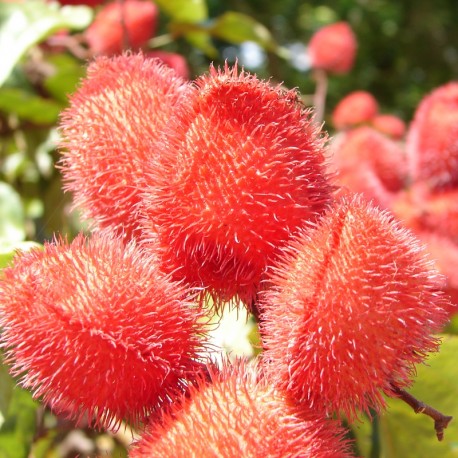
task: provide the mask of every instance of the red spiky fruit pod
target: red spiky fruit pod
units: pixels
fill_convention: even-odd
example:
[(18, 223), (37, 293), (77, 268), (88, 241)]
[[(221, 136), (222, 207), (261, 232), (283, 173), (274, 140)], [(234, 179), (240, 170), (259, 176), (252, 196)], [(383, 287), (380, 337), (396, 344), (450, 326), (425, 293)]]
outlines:
[(93, 220), (98, 228), (111, 230), (130, 238), (136, 235), (138, 226), (137, 207), (140, 200), (140, 188), (143, 177), (143, 166), (147, 159), (157, 153), (154, 144), (163, 132), (164, 128), (179, 109), (189, 87), (176, 73), (156, 59), (148, 59), (141, 54), (133, 55), (128, 54), (111, 58), (100, 57), (90, 64), (86, 78), (70, 100), (70, 107), (62, 113), (61, 130), (63, 138), (60, 145), (62, 149), (61, 166), (65, 190), (73, 192), (75, 205), (83, 209), (83, 217)]
[(56, 410), (78, 421), (86, 414), (90, 425), (97, 427), (117, 427), (122, 419), (137, 424), (169, 400), (177, 399), (202, 366), (198, 359), (207, 346), (201, 335), (204, 330), (201, 310), (193, 303), (188, 290), (160, 274), (156, 264), (149, 253), (144, 253), (132, 242), (126, 245), (119, 239), (102, 236), (94, 236), (88, 240), (79, 235), (70, 245), (63, 241), (45, 245), (43, 250), (31, 250), (16, 257), (14, 265), (4, 269), (0, 284), (0, 323), (2, 330), (0, 342), (13, 375), (20, 377), (20, 384)]
[(388, 114), (379, 114), (374, 117), (370, 122), (373, 128), (386, 135), (390, 137), (395, 140), (401, 140), (404, 136), (406, 132), (406, 124), (402, 119), (397, 116)]
[(412, 181), (427, 181), (431, 188), (438, 188), (454, 186), (458, 183), (458, 82), (451, 82), (436, 89), (424, 98), (417, 108), (414, 119), (409, 128), (406, 139), (406, 147)]
[(287, 402), (263, 376), (258, 373), (256, 366), (238, 362), (233, 367), (225, 366), (221, 373), (211, 372), (212, 383), (201, 382), (198, 387), (191, 388), (191, 394), (182, 407), (174, 409), (159, 422), (151, 426), (130, 452), (130, 458), (168, 458), (183, 458), (192, 456), (204, 458), (216, 457), (225, 458), (242, 457), (265, 458), (279, 458), (300, 456), (306, 458), (328, 458), (349, 457), (348, 442), (343, 439), (343, 429), (338, 425), (305, 409), (301, 410)]
[(94, 54), (112, 55), (121, 53), (127, 47), (134, 50), (138, 49), (142, 46), (151, 38), (155, 35), (158, 20), (159, 12), (158, 8), (155, 3), (151, 1), (135, 0), (125, 0), (122, 2), (115, 1), (107, 4), (98, 12), (93, 22), (84, 33), (85, 38), (89, 46), (90, 51)]
[(425, 251), (414, 236), (395, 222), (390, 214), (369, 205), (359, 197), (343, 199), (325, 215), (315, 229), (305, 231), (290, 244), (281, 260), (270, 274), (271, 288), (265, 292), (261, 306), (262, 330), (266, 361), (277, 386), (289, 394), (295, 401), (327, 413), (342, 412), (351, 419), (360, 411), (378, 410), (386, 405), (382, 393), (392, 394), (392, 383), (404, 388), (410, 384), (415, 371), (415, 365), (425, 360), (428, 353), (437, 350), (438, 340), (432, 333), (439, 330), (446, 320), (448, 302), (439, 290), (443, 287), (443, 279), (426, 258)]
[(320, 69), (335, 73), (346, 73), (350, 71), (353, 66), (356, 54), (357, 46), (357, 41), (352, 29), (348, 23), (342, 21), (320, 28), (312, 37), (308, 46), (308, 52), (310, 57), (312, 68)]
[(338, 142), (334, 143), (332, 151), (333, 165), (340, 173), (344, 174), (357, 175), (360, 168), (366, 166), (373, 170), (387, 191), (392, 192), (396, 192), (402, 189), (405, 185), (407, 177), (407, 168), (405, 154), (401, 145), (372, 128), (368, 126), (362, 126), (347, 132)]
[(343, 98), (336, 106), (332, 114), (332, 121), (336, 129), (342, 130), (354, 127), (360, 124), (369, 122), (377, 115), (379, 107), (378, 108), (378, 103), (372, 94), (366, 91), (354, 91)]
[(298, 102), (296, 92), (285, 92), (247, 73), (226, 66), (224, 70), (211, 69), (210, 73), (197, 80), (198, 89), (188, 101), (186, 110), (177, 114), (170, 124), (172, 134), (165, 137), (158, 160), (148, 161), (143, 203), (145, 240), (152, 236), (159, 247), (164, 269), (193, 285), (206, 288), (214, 297), (216, 303), (238, 297), (250, 305), (254, 299), (265, 267), (294, 231), (306, 221), (318, 219), (330, 200), (331, 188), (325, 172), (323, 145), (324, 141), (310, 115)]

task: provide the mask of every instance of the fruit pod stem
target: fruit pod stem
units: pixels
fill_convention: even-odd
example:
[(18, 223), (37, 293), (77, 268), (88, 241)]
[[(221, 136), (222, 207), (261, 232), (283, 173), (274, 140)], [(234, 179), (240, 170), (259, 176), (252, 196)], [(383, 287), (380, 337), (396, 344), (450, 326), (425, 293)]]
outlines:
[(390, 383), (393, 394), (400, 399), (409, 405), (413, 409), (415, 413), (422, 413), (430, 417), (434, 420), (436, 433), (438, 440), (442, 442), (444, 435), (444, 430), (449, 424), (453, 417), (444, 415), (444, 414), (430, 406), (417, 399), (411, 394), (395, 385), (394, 383)]
[(120, 18), (122, 30), (122, 44), (123, 50), (127, 50), (130, 49), (131, 45), (130, 41), (129, 32), (127, 28), (125, 17), (125, 0), (116, 0), (119, 4), (121, 12), (121, 16)]
[(316, 69), (313, 74), (314, 79), (316, 84), (315, 92), (313, 96), (313, 104), (315, 108), (315, 113), (314, 118), (317, 124), (321, 125), (323, 121), (324, 117), (328, 84), (328, 79), (326, 71), (320, 69)]

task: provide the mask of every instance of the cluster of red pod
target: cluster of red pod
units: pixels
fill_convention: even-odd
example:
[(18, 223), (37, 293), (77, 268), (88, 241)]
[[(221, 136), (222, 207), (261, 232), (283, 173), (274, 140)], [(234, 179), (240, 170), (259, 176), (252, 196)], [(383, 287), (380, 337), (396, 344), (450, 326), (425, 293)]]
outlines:
[[(286, 91), (235, 67), (214, 70), (190, 83), (157, 60), (138, 54), (96, 58), (61, 119), (61, 168), (65, 186), (92, 225), (91, 236), (79, 235), (72, 243), (58, 239), (41, 249), (19, 254), (0, 280), (1, 342), (7, 362), (22, 384), (56, 411), (98, 427), (116, 428), (123, 420), (147, 429), (131, 451), (131, 457), (172, 456), (297, 456), (324, 457), (352, 456), (340, 424), (330, 418), (334, 412), (354, 421), (360, 412), (385, 407), (384, 394), (392, 395), (393, 382), (399, 389), (411, 384), (416, 366), (440, 345), (436, 335), (448, 318), (449, 303), (443, 293), (444, 282), (421, 243), (390, 214), (357, 195), (340, 196), (327, 164), (326, 137), (294, 91)], [(211, 362), (207, 317), (209, 300), (217, 309), (226, 301), (257, 315), (264, 351), (256, 363), (238, 362), (218, 368)]]

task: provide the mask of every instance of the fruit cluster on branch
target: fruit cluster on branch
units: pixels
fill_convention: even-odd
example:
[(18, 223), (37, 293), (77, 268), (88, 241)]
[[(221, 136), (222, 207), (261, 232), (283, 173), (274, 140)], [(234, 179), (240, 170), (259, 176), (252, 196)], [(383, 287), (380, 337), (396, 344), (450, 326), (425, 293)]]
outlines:
[[(415, 367), (439, 347), (437, 335), (447, 320), (449, 303), (442, 291), (444, 279), (433, 266), (422, 244), (390, 214), (356, 195), (339, 196), (327, 165), (326, 138), (310, 111), (303, 107), (295, 91), (286, 91), (237, 68), (212, 69), (194, 82), (184, 81), (158, 60), (137, 53), (98, 58), (90, 66), (87, 75), (62, 116), (61, 169), (65, 186), (92, 225), (92, 233), (69, 242), (58, 238), (41, 249), (19, 254), (0, 280), (1, 344), (14, 376), (53, 409), (79, 421), (85, 416), (93, 427), (116, 428), (124, 421), (147, 429), (131, 450), (131, 457), (171, 456), (350, 457), (350, 446), (334, 414), (356, 420), (361, 412), (382, 411), (386, 396), (401, 396), (414, 379)], [(218, 310), (226, 302), (257, 315), (264, 350), (255, 362), (238, 361), (215, 367), (208, 337), (210, 304)]]

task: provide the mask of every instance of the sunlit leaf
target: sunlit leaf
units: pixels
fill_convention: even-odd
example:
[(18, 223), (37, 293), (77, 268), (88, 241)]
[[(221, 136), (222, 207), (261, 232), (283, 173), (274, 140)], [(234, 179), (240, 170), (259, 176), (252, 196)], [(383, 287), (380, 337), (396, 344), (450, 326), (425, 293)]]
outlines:
[(218, 54), (217, 50), (214, 46), (208, 33), (209, 32), (196, 32), (188, 33), (184, 35), (188, 42), (192, 45), (204, 52), (208, 57), (212, 58), (216, 58)]
[(35, 160), (38, 168), (42, 176), (49, 177), (53, 173), (54, 169), (54, 161), (52, 153), (56, 148), (59, 140), (59, 135), (56, 128), (49, 129), (49, 133), (46, 139), (36, 147), (35, 152)]
[(24, 212), (20, 196), (11, 186), (4, 182), (0, 182), (0, 239), (7, 240), (13, 242), (20, 241), (25, 238), (24, 223), (25, 219)]
[(170, 16), (171, 20), (169, 27), (173, 36), (178, 37), (183, 37), (194, 46), (202, 51), (208, 56), (213, 58), (217, 56), (217, 51), (213, 44), (206, 28), (202, 26), (195, 27), (196, 24), (203, 24), (208, 18), (208, 8), (205, 0), (157, 0), (156, 3), (166, 14)]
[(237, 44), (249, 41), (255, 42), (266, 50), (275, 51), (278, 47), (269, 30), (263, 25), (255, 20), (251, 17), (241, 13), (230, 11), (218, 17), (213, 24), (210, 31), (213, 36), (229, 42)]
[(213, 308), (213, 302), (210, 296), (206, 303), (212, 316), (211, 322), (216, 326), (209, 331), (209, 339), (215, 350), (215, 360), (223, 361), (227, 356), (230, 360), (239, 357), (252, 357), (256, 354), (251, 339), (257, 331), (257, 326), (253, 318), (246, 315), (247, 313), (240, 312), (239, 308), (226, 304), (216, 313)]
[(74, 30), (82, 30), (90, 24), (93, 14), (92, 9), (84, 6), (68, 6), (60, 8), (57, 2), (48, 3), (44, 1), (34, 0), (30, 0), (20, 3), (0, 3), (0, 54), (1, 58), (0, 75), (0, 86), (7, 79), (14, 67), (29, 48), (59, 30), (65, 29)]
[(38, 403), (33, 400), (30, 393), (16, 386), (12, 391), (12, 396), (7, 416), (0, 430), (0, 458), (28, 458), (36, 426), (36, 411), (38, 407)]
[(203, 23), (199, 24), (184, 22), (171, 22), (168, 26), (173, 37), (177, 38), (179, 37), (183, 37), (195, 47), (201, 50), (209, 57), (215, 57), (219, 54), (212, 42), (208, 24)]
[(1, 170), (4, 175), (8, 181), (12, 182), (18, 179), (18, 178), (25, 170), (28, 166), (30, 161), (25, 152), (26, 151), (14, 151), (16, 152), (7, 155), (3, 160), (1, 166)]
[(218, 52), (211, 41), (208, 26), (203, 24), (198, 24), (177, 22), (173, 22), (169, 24), (170, 33), (176, 38), (183, 37), (195, 47), (201, 50), (209, 57), (213, 58), (217, 56)]
[(7, 418), (9, 408), (13, 393), (13, 389), (15, 385), (14, 379), (10, 376), (6, 366), (2, 363), (0, 358), (0, 430), (5, 420), (6, 416)]
[[(203, 50), (208, 54), (213, 52), (214, 46), (208, 47), (211, 44), (210, 37), (217, 38), (231, 43), (238, 44), (249, 41), (254, 42), (267, 50), (280, 53), (281, 49), (276, 43), (268, 29), (263, 25), (249, 16), (241, 13), (230, 11), (209, 22), (194, 23), (190, 21), (184, 22), (177, 21), (170, 24), (171, 33), (175, 36), (184, 36), (193, 44)], [(193, 42), (194, 38), (199, 38), (200, 42)]]
[(205, 21), (208, 17), (208, 10), (205, 0), (156, 0), (155, 3), (175, 21), (194, 23)]
[(34, 443), (32, 449), (32, 453), (31, 455), (35, 458), (47, 458), (58, 455), (58, 450), (56, 450), (52, 454), (51, 449), (55, 446), (56, 438), (58, 434), (56, 430), (48, 430), (45, 435), (41, 437), (36, 441)]
[(262, 342), (258, 324), (255, 322), (254, 317), (250, 317), (249, 322), (250, 325), (248, 334), (247, 335), (248, 340), (250, 343), (253, 349), (254, 355), (256, 356), (262, 353)]
[(33, 248), (39, 248), (42, 246), (37, 243), (32, 241), (14, 242), (10, 242), (0, 239), (0, 269), (1, 269), (8, 265), (12, 260), (18, 251), (25, 251), (29, 250)]

